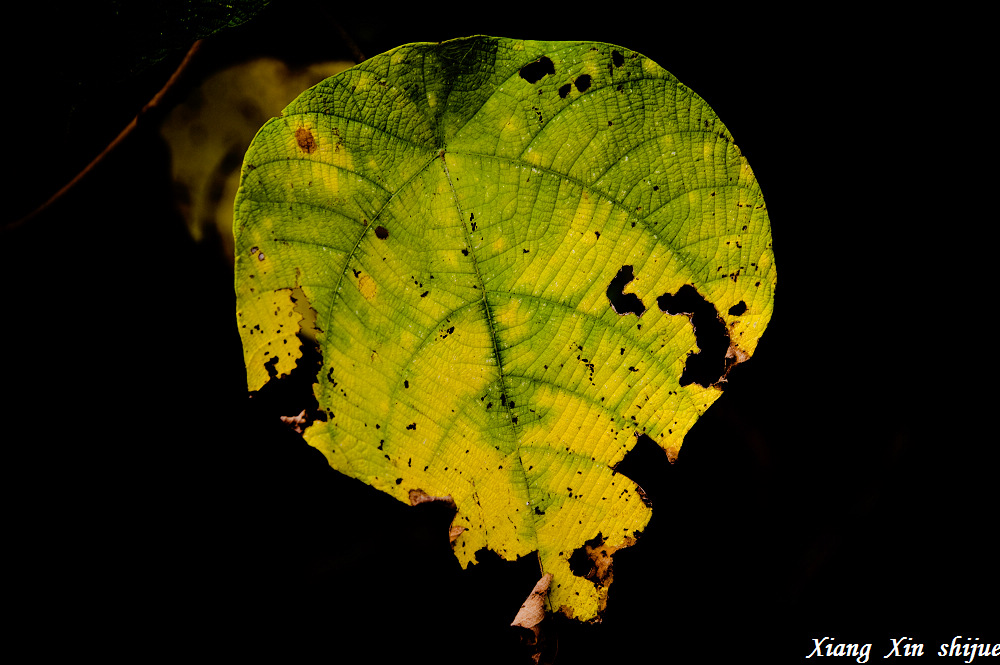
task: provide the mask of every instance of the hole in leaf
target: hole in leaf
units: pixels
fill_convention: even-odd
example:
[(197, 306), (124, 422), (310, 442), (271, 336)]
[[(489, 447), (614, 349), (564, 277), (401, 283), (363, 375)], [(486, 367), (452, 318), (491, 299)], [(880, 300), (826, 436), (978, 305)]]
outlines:
[(278, 378), (275, 366), (279, 358), (275, 356), (264, 363), (270, 379), (257, 391), (252, 393), (257, 409), (271, 418), (277, 419), (305, 410), (304, 421), (300, 426), (303, 431), (311, 425), (314, 420), (327, 421), (327, 414), (321, 413), (312, 387), (322, 366), (322, 356), (316, 341), (299, 332), (297, 338), (301, 346), (301, 355), (290, 373)]
[(592, 580), (599, 585), (599, 581), (595, 579), (597, 575), (597, 568), (594, 560), (591, 555), (592, 551), (600, 547), (604, 541), (602, 534), (598, 533), (594, 538), (585, 542), (584, 546), (576, 549), (568, 559), (568, 563), (573, 574), (577, 576)]
[(522, 67), (519, 71), (520, 77), (532, 84), (537, 82), (547, 75), (555, 73), (554, 63), (547, 56), (542, 56), (537, 60)]
[(627, 294), (623, 292), (625, 286), (634, 279), (633, 269), (632, 265), (624, 265), (608, 285), (607, 296), (615, 312), (620, 315), (633, 314), (641, 316), (646, 309), (639, 297), (632, 293)]
[(665, 450), (646, 434), (638, 435), (634, 446), (613, 469), (615, 473), (621, 474), (635, 483), (637, 487), (637, 492), (646, 505), (652, 507), (652, 501), (666, 493), (666, 485), (669, 478), (670, 461)]
[(740, 302), (732, 306), (728, 311), (729, 315), (733, 316), (737, 316), (741, 315), (747, 311), (747, 307), (745, 302), (741, 300)]
[(682, 387), (694, 383), (706, 387), (723, 383), (730, 366), (738, 360), (738, 354), (730, 353), (730, 338), (724, 321), (720, 318), (714, 305), (708, 301), (691, 285), (684, 285), (674, 294), (664, 294), (657, 298), (658, 307), (666, 314), (689, 316), (693, 327), (699, 352), (688, 356), (686, 363), (679, 382)]

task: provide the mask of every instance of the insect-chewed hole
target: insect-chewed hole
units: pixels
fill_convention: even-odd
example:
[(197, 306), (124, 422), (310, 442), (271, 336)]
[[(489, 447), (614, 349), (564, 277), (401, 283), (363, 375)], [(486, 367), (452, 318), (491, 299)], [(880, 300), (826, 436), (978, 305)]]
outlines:
[(634, 279), (633, 266), (625, 265), (619, 271), (609, 284), (606, 293), (614, 311), (619, 315), (634, 314), (641, 316), (646, 310), (645, 306), (637, 295), (623, 292), (625, 286)]

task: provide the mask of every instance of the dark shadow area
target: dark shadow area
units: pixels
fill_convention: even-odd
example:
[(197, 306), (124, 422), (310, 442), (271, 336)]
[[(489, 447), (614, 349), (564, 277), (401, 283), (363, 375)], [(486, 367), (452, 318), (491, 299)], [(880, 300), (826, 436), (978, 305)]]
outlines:
[(316, 343), (300, 333), (296, 338), (300, 344), (301, 355), (292, 371), (287, 375), (276, 378), (276, 372), (269, 366), (269, 380), (257, 391), (248, 396), (250, 407), (272, 418), (276, 418), (293, 416), (305, 410), (306, 423), (301, 425), (302, 430), (318, 418), (325, 419), (325, 414), (320, 413), (313, 388), (322, 365), (322, 356)]
[[(995, 643), (995, 471), (988, 346), (973, 343), (989, 325), (951, 312), (985, 311), (990, 285), (988, 207), (966, 174), (988, 172), (964, 161), (957, 147), (971, 136), (947, 103), (927, 103), (928, 80), (951, 101), (975, 92), (988, 78), (969, 84), (970, 57), (955, 64), (939, 42), (919, 37), (951, 26), (904, 26), (897, 17), (812, 14), (809, 31), (758, 8), (706, 19), (703, 7), (671, 9), (670, 19), (595, 20), (590, 12), (500, 12), (487, 23), (437, 11), (395, 22), (368, 6), (273, 2), (263, 19), (205, 42), (203, 57), (176, 97), (226, 64), (264, 53), (299, 62), (350, 57), (351, 48), (336, 37), (341, 26), (368, 56), (405, 44), (482, 33), (541, 39), (596, 39), (639, 51), (670, 71), (714, 108), (752, 167), (769, 207), (778, 275), (774, 317), (750, 360), (731, 370), (727, 390), (689, 432), (675, 465), (643, 438), (616, 469), (642, 486), (654, 506), (652, 520), (635, 545), (615, 553), (608, 613), (600, 626), (552, 617), (558, 663), (729, 662), (801, 663), (817, 638), (873, 642), (871, 663), (889, 650), (889, 637), (911, 636), (930, 652), (959, 634)], [(254, 656), (278, 648), (276, 662), (342, 660), (353, 650), (363, 662), (529, 663), (511, 620), (539, 577), (532, 556), (510, 564), (484, 552), (481, 564), (463, 572), (450, 552), (443, 514), (413, 508), (335, 472), (278, 417), (300, 412), (308, 381), (287, 398), (247, 395), (230, 270), (216, 240), (195, 244), (175, 210), (168, 155), (157, 134), (155, 114), (90, 177), (30, 225), (0, 237), (5, 396), (2, 438), (13, 496), (7, 533), (18, 631), (55, 650), (198, 652)], [(90, 7), (72, 17), (39, 5), (25, 25), (45, 26), (32, 47), (20, 49), (8, 112), (14, 199), (7, 214), (24, 213), (57, 189), (103, 148), (161, 87), (184, 54), (175, 54), (131, 79), (92, 77), (129, 38), (109, 32), (101, 12)], [(641, 314), (635, 301), (615, 311)]]
[(615, 467), (614, 471), (627, 477), (638, 485), (655, 510), (659, 499), (665, 492), (665, 483), (671, 466), (665, 451), (648, 436), (644, 434), (637, 437), (635, 445)]

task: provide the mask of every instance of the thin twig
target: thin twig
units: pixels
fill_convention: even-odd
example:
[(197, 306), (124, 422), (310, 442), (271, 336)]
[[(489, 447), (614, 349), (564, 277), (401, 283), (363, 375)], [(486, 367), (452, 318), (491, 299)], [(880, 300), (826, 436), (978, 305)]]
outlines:
[(323, 3), (317, 8), (324, 14), (324, 20), (328, 21), (337, 31), (350, 53), (356, 65), (364, 61), (366, 57), (350, 34), (342, 24), (337, 20), (337, 16)]
[(190, 48), (182, 61), (165, 84), (116, 137), (86, 166), (71, 180), (45, 202), (27, 215), (7, 225), (3, 230), (12, 230), (31, 220), (49, 207), (64, 195), (99, 165), (101, 161), (123, 142), (137, 126), (139, 119), (157, 107), (162, 101), (170, 89), (174, 86), (190, 63), (201, 46), (203, 40), (197, 40)]
[(356, 43), (344, 27), (338, 21), (333, 21), (341, 37), (350, 51), (354, 60), (355, 64), (359, 64), (365, 60), (365, 56)]

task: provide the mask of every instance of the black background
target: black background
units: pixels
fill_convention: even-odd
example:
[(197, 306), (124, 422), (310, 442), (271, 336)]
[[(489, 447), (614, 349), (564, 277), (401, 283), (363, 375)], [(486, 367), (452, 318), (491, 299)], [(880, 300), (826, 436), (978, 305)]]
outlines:
[[(987, 422), (994, 360), (988, 325), (995, 211), (983, 212), (990, 179), (964, 153), (985, 132), (969, 101), (974, 89), (962, 52), (927, 34), (963, 37), (949, 22), (883, 15), (725, 13), (709, 9), (519, 6), (485, 17), (488, 8), (435, 6), (407, 14), (384, 7), (277, 1), (256, 20), (210, 38), (171, 99), (226, 64), (264, 53), (296, 62), (353, 57), (342, 31), (369, 57), (404, 43), (482, 34), (546, 40), (577, 39), (613, 42), (651, 57), (708, 101), (729, 128), (760, 182), (770, 212), (778, 277), (775, 315), (751, 362), (735, 369), (725, 394), (692, 429), (674, 466), (655, 450), (640, 449), (626, 460), (627, 471), (654, 500), (654, 517), (639, 544), (617, 554), (609, 610), (600, 626), (552, 620), (547, 628), (558, 662), (734, 662), (755, 653), (772, 662), (803, 662), (816, 637), (873, 644), (872, 660), (889, 651), (891, 636), (925, 643), (928, 654), (957, 634), (995, 642), (996, 470), (986, 459), (997, 438)], [(193, 244), (173, 203), (168, 157), (151, 114), (95, 171), (48, 210), (1, 236), (9, 548), (24, 564), (14, 569), (24, 627), (39, 630), (45, 646), (107, 651), (248, 654), (278, 646), (288, 659), (316, 650), (339, 662), (526, 662), (519, 634), (507, 625), (539, 575), (534, 561), (484, 563), (461, 571), (443, 535), (448, 516), (406, 506), (338, 473), (275, 418), (297, 412), (296, 399), (266, 394), (247, 400), (231, 274), (215, 243)], [(183, 49), (132, 76), (120, 76), (126, 56), (142, 48), (143, 31), (90, 8), (78, 16), (38, 14), (32, 41), (10, 55), (17, 66), (7, 106), (8, 219), (33, 209), (99, 152), (159, 89), (183, 57)]]

